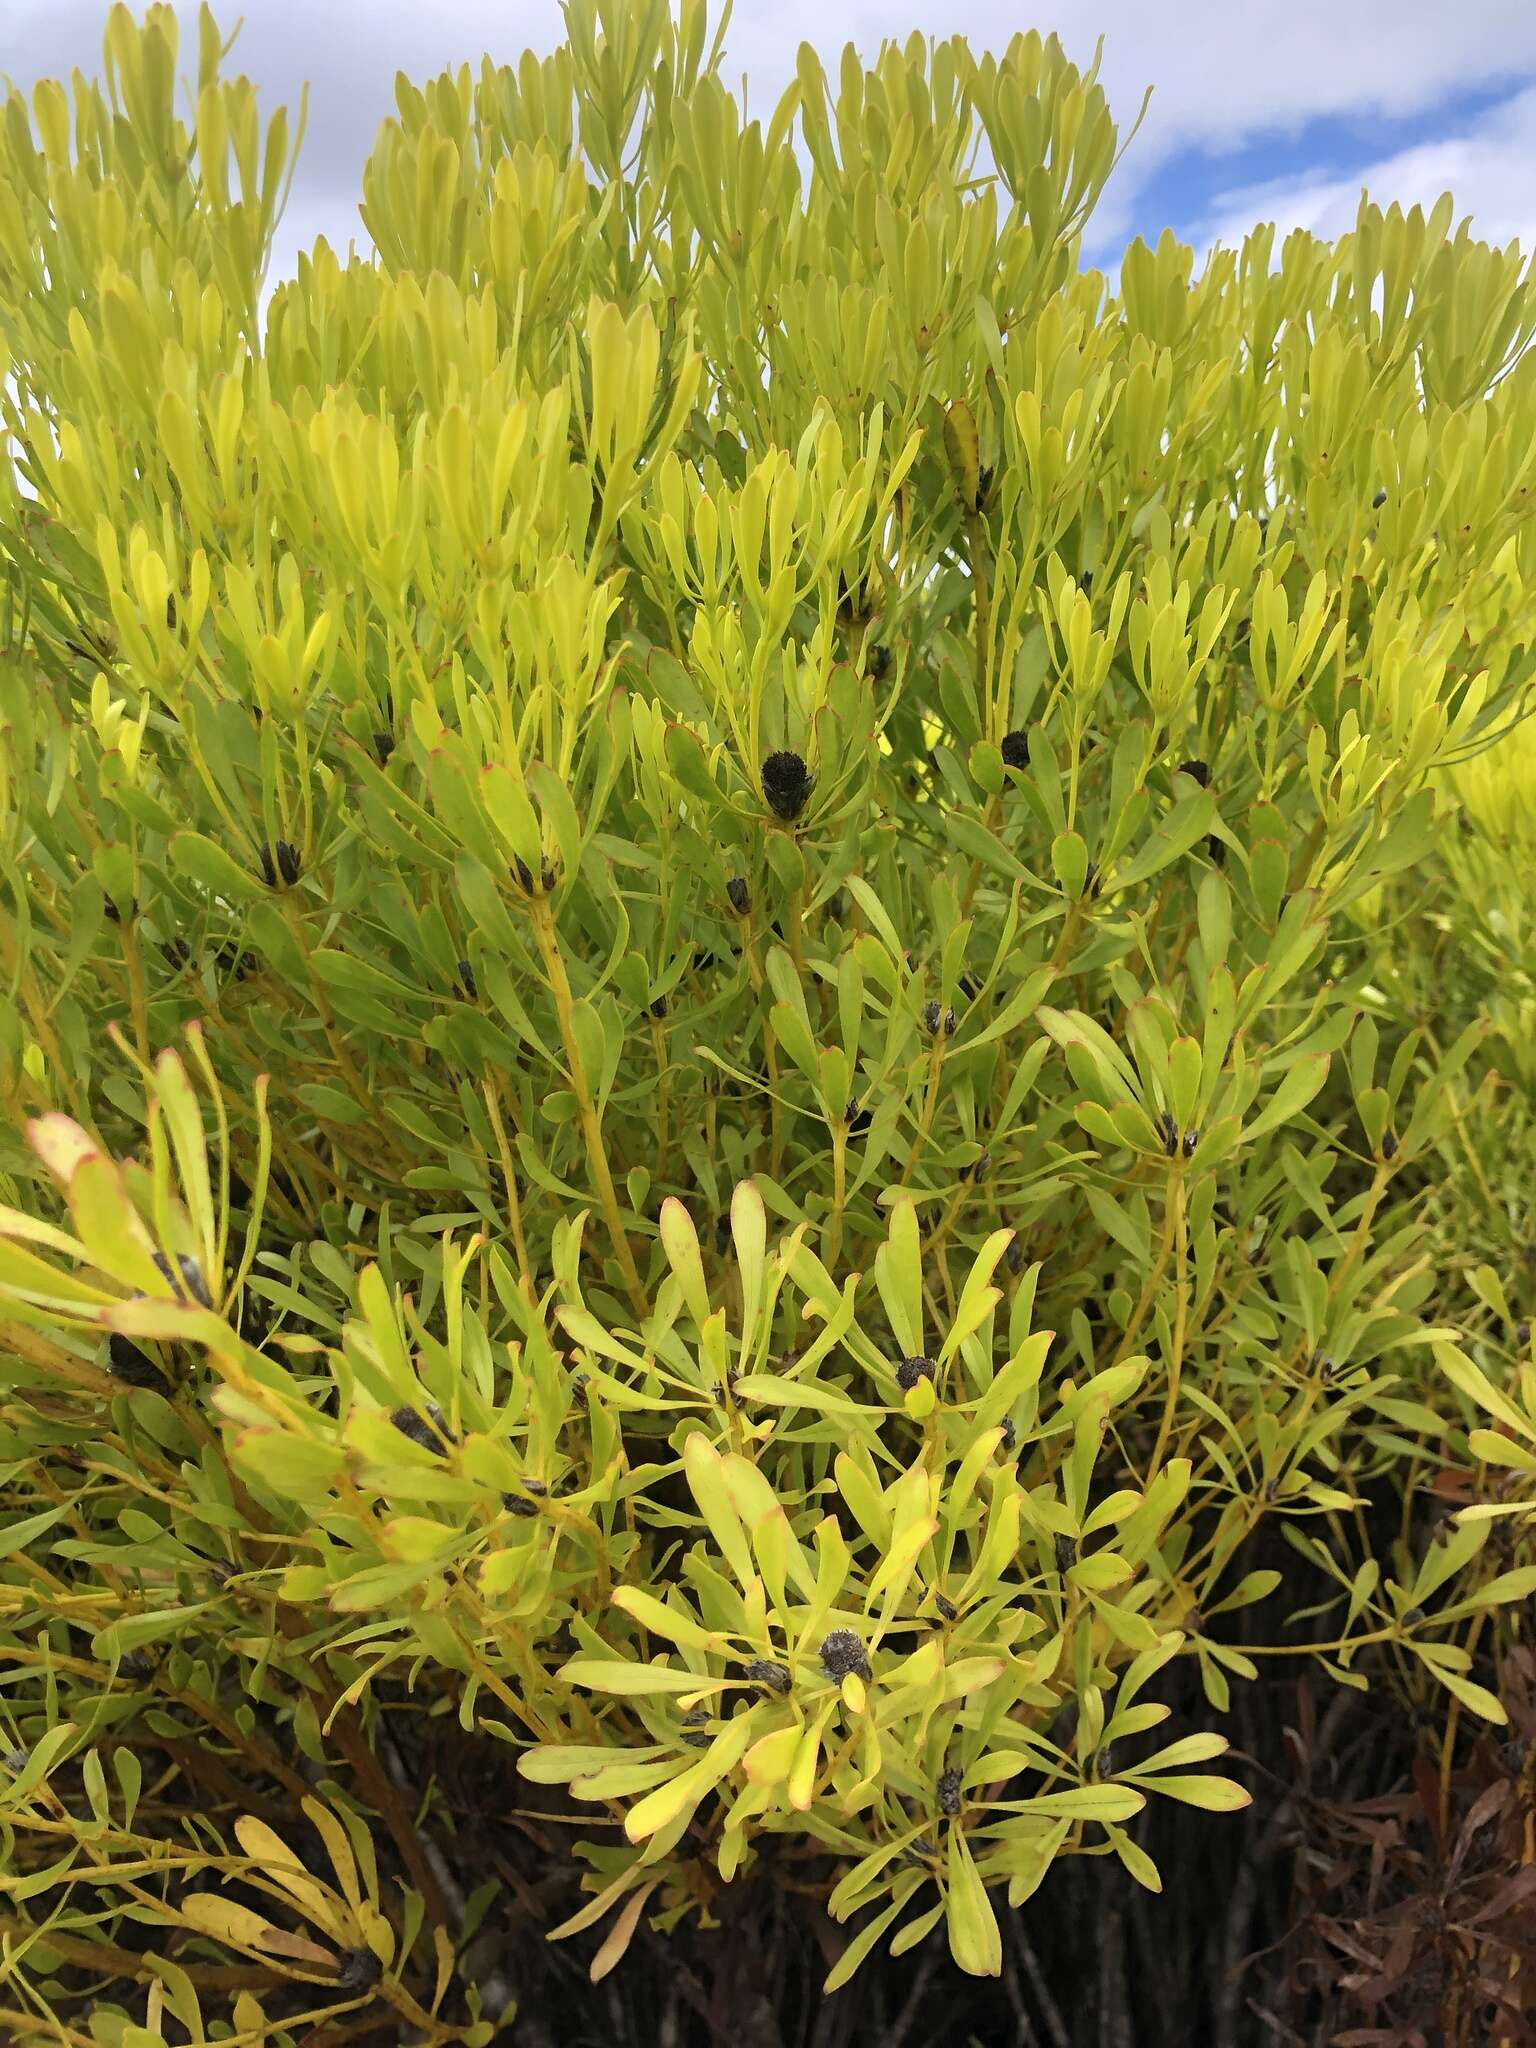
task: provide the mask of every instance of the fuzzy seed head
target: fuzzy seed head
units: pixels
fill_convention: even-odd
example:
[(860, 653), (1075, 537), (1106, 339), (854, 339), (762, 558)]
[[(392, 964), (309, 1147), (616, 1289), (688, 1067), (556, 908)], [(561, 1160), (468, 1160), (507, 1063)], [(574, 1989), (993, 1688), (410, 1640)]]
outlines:
[(147, 1390), (163, 1390), (167, 1385), (166, 1375), (154, 1361), (138, 1346), (119, 1333), (113, 1333), (109, 1339), (109, 1361), (111, 1374), (126, 1386)]
[(831, 1631), (823, 1640), (820, 1649), (821, 1663), (826, 1676), (836, 1683), (851, 1674), (867, 1681), (871, 1675), (866, 1646), (852, 1630), (844, 1628)]
[(339, 1960), (337, 1974), (337, 1989), (348, 1995), (359, 1996), (373, 1988), (378, 1982), (382, 1973), (381, 1963), (371, 1950), (362, 1947), (346, 1951)]
[(1029, 735), (1024, 729), (1016, 729), (1004, 735), (1000, 749), (1003, 762), (1007, 768), (1020, 771), (1028, 767), (1030, 756)]
[(177, 1295), (183, 1299), (189, 1299), (205, 1309), (212, 1306), (211, 1296), (206, 1282), (195, 1260), (185, 1254), (179, 1255), (176, 1271), (165, 1254), (156, 1252), (153, 1256), (153, 1262)]
[(956, 1769), (950, 1768), (945, 1770), (938, 1780), (937, 1789), (938, 1802), (941, 1813), (947, 1817), (956, 1817), (960, 1813), (962, 1802), (962, 1774)]
[(780, 1696), (786, 1695), (791, 1689), (792, 1680), (790, 1671), (782, 1664), (770, 1659), (757, 1658), (747, 1664), (744, 1675), (773, 1694)]
[(399, 1432), (423, 1448), (437, 1455), (443, 1455), (447, 1446), (457, 1441), (436, 1403), (428, 1405), (425, 1416), (408, 1406), (401, 1406), (391, 1413), (390, 1420)]
[(811, 794), (813, 779), (803, 758), (793, 750), (779, 750), (769, 755), (762, 764), (762, 786), (765, 799), (775, 814), (786, 821), (793, 821), (801, 815)]
[(930, 1357), (917, 1355), (903, 1359), (897, 1367), (896, 1376), (898, 1384), (903, 1391), (909, 1391), (922, 1379), (933, 1380), (936, 1370), (935, 1361)]

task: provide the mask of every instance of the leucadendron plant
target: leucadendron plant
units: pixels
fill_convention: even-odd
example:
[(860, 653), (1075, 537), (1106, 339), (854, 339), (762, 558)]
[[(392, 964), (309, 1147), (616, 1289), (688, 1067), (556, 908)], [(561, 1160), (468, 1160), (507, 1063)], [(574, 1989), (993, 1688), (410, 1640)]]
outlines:
[[(1236, 253), (1133, 243), (1115, 280), (1082, 266), (1081, 232), (1122, 147), (1097, 79), (1033, 34), (993, 56), (915, 39), (827, 75), (809, 48), (767, 123), (744, 116), (702, 7), (571, 0), (559, 51), (400, 89), (363, 178), (368, 259), (317, 246), (267, 298), (263, 272), (293, 159), (205, 12), (184, 104), (171, 10), (108, 18), (105, 81), (13, 94), (0, 127), (0, 566), (0, 1362), (0, 1730), (0, 2023), (17, 2041), (198, 2039), (291, 2043), (384, 2001), (404, 2039), (487, 2043), (514, 1991), (494, 1962), (504, 1843), (555, 1811), (588, 1897), (555, 1934), (601, 1926), (600, 1976), (637, 1932), (716, 1914), (725, 1887), (788, 1877), (849, 1930), (830, 1982), (940, 1925), (967, 1971), (1000, 1969), (1000, 1923), (1068, 1856), (1114, 1856), (1156, 1890), (1137, 1820), (1149, 1800), (1241, 1805), (1215, 1735), (1170, 1717), (1173, 1660), (1196, 1664), (1216, 1720), (1262, 1657), (1309, 1656), (1339, 1685), (1393, 1685), (1421, 1711), (1499, 1722), (1495, 1653), (1536, 1581), (1522, 1517), (1484, 1514), (1529, 1459), (1528, 1407), (1493, 1389), (1441, 1291), (1442, 1162), (1460, 1141), (1486, 1020), (1426, 1035), (1374, 978), (1369, 918), (1450, 845), (1463, 764), (1530, 708), (1536, 293), (1523, 263), (1431, 214), (1366, 207), (1340, 244), (1260, 230)], [(1421, 1514), (1448, 1475), (1461, 1521)]]

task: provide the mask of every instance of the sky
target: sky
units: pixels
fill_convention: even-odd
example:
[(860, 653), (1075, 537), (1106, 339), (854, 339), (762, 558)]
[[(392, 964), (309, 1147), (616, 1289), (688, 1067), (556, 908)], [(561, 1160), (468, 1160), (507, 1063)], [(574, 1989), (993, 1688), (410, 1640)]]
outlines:
[[(1201, 251), (1217, 240), (1232, 244), (1259, 220), (1336, 236), (1351, 224), (1362, 187), (1379, 203), (1430, 204), (1449, 188), (1482, 239), (1536, 246), (1536, 0), (1039, 0), (1031, 10), (980, 0), (738, 0), (726, 38), (726, 75), (748, 80), (751, 112), (765, 114), (792, 73), (797, 44), (812, 40), (830, 69), (847, 41), (872, 57), (883, 39), (917, 30), (999, 49), (1018, 28), (1056, 29), (1074, 60), (1086, 64), (1103, 37), (1102, 77), (1115, 117), (1128, 128), (1149, 85), (1154, 96), (1145, 122), (1110, 184), (1086, 239), (1090, 260), (1111, 267), (1134, 234), (1154, 240), (1166, 226)], [(257, 81), (264, 106), (295, 103), (303, 80), (311, 86), (308, 135), (273, 263), (278, 276), (323, 232), (337, 250), (370, 246), (357, 214), (361, 167), (382, 120), (390, 116), (397, 70), (421, 82), (450, 65), (550, 49), (562, 38), (557, 0), (245, 0), (243, 28), (227, 64)], [(36, 78), (98, 73), (105, 0), (0, 0), (0, 73), (24, 89)], [(183, 70), (195, 66), (196, 8), (183, 7)], [(226, 31), (241, 10), (215, 4)]]

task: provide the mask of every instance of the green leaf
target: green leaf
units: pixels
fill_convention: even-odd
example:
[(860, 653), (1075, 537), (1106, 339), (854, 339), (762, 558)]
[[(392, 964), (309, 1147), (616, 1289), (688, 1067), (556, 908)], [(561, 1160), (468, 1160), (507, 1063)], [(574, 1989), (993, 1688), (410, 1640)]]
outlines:
[(985, 1886), (973, 1860), (965, 1832), (957, 1827), (949, 1831), (947, 1858), (947, 1922), (951, 1953), (958, 1967), (972, 1976), (1000, 1976), (1002, 1968), (1002, 1937)]
[(171, 839), (168, 850), (173, 864), (179, 872), (196, 881), (214, 897), (238, 905), (248, 905), (262, 899), (265, 893), (264, 883), (256, 873), (236, 862), (224, 848), (201, 834), (191, 831), (178, 831)]
[(578, 1656), (567, 1661), (556, 1674), (563, 1682), (583, 1689), (627, 1696), (674, 1695), (710, 1690), (710, 1681), (690, 1671), (670, 1667)]

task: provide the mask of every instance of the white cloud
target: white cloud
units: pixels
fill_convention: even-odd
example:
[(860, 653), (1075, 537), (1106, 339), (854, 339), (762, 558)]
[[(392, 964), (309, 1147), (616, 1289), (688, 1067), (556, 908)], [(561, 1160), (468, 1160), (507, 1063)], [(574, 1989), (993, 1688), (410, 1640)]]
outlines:
[(1352, 228), (1362, 187), (1378, 202), (1430, 208), (1447, 189), (1455, 196), (1458, 218), (1470, 214), (1478, 238), (1501, 245), (1517, 238), (1527, 253), (1536, 245), (1536, 86), (1511, 96), (1480, 119), (1477, 127), (1367, 162), (1347, 176), (1320, 178), (1303, 174), (1219, 194), (1197, 232), (1201, 243), (1236, 244), (1257, 220), (1277, 223), (1277, 244), (1295, 227), (1332, 239)]

